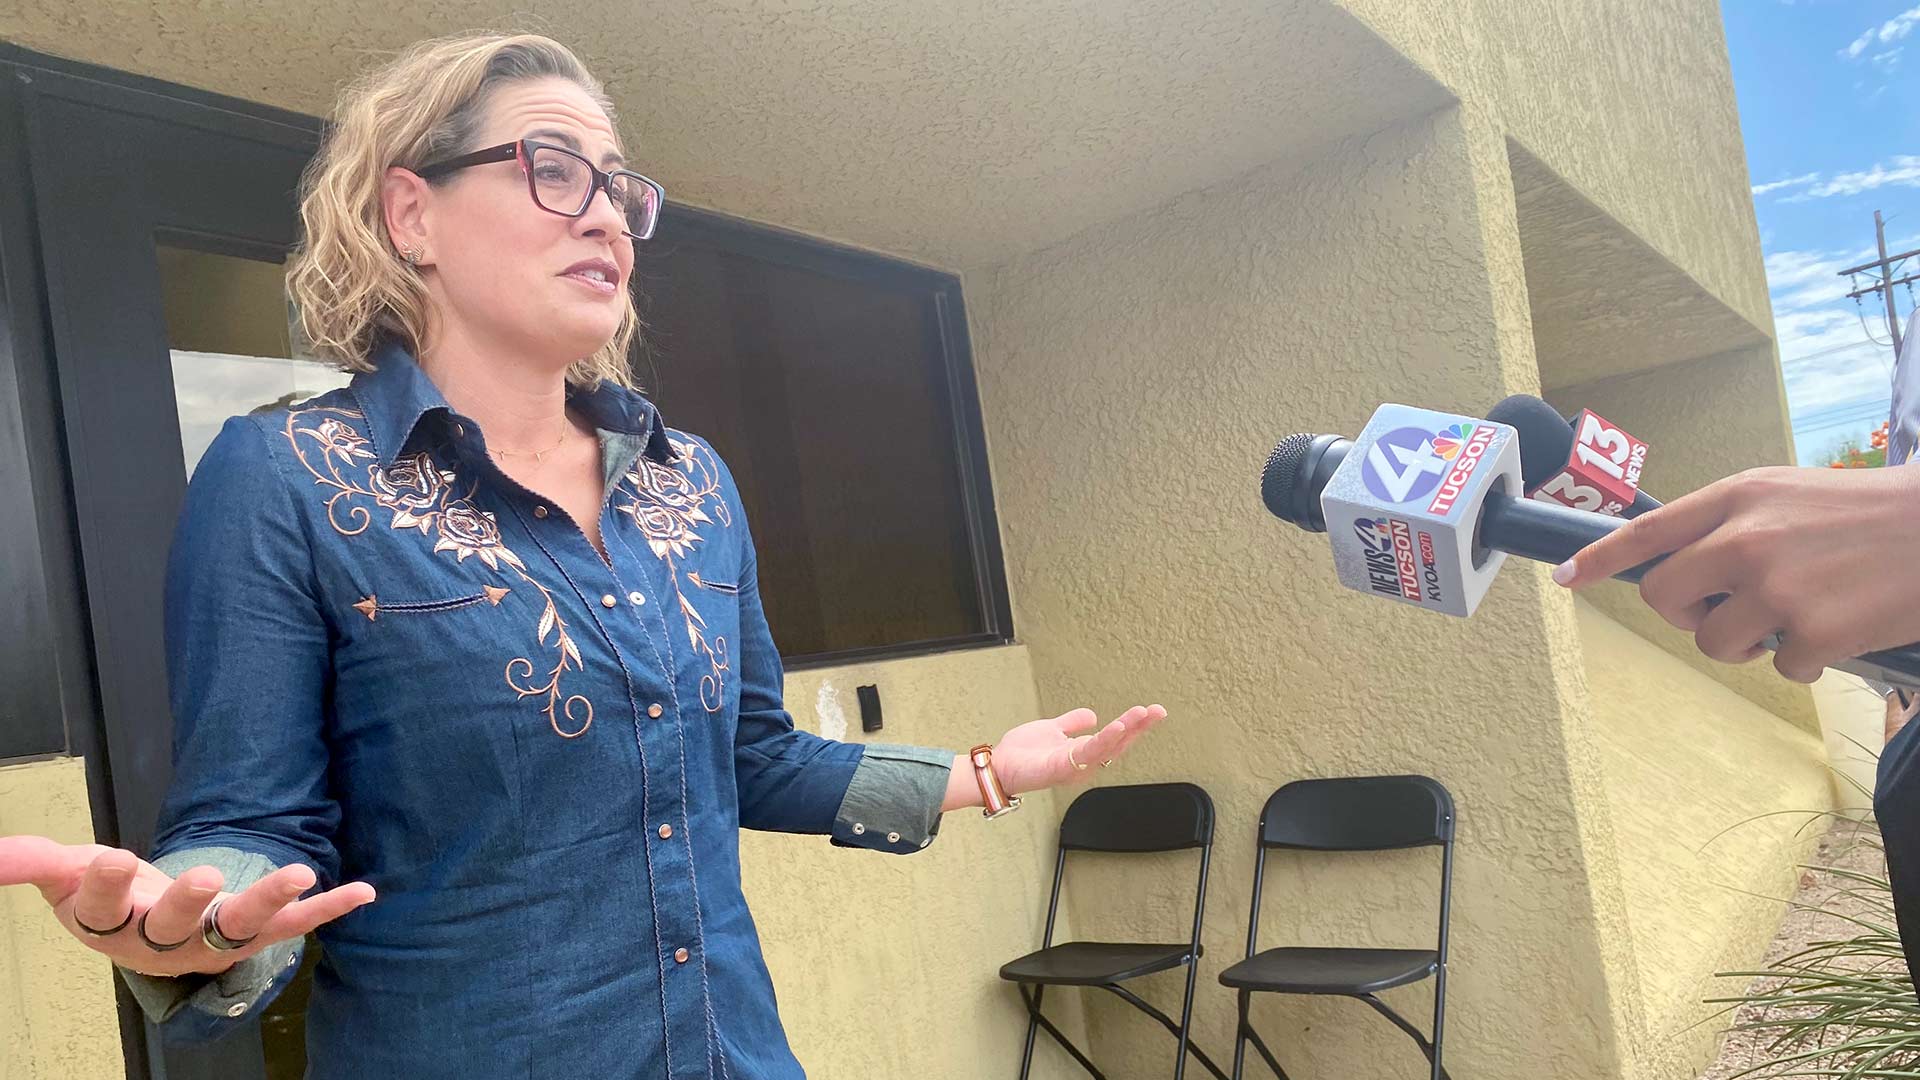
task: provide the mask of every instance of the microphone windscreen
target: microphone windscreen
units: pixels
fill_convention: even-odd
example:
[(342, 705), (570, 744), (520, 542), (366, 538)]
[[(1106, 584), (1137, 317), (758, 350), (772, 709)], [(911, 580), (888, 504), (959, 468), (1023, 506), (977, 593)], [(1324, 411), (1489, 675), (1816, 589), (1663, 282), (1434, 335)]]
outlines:
[(1269, 456), (1263, 469), (1261, 487), (1263, 501), (1270, 512), (1281, 519), (1297, 525), (1304, 524), (1296, 509), (1294, 492), (1315, 436), (1307, 433), (1297, 433), (1286, 437), (1277, 444)]
[(1571, 424), (1543, 399), (1529, 395), (1513, 395), (1497, 403), (1487, 414), (1487, 419), (1514, 427), (1518, 433), (1523, 484), (1529, 492), (1551, 479), (1565, 468), (1573, 451), (1574, 433)]

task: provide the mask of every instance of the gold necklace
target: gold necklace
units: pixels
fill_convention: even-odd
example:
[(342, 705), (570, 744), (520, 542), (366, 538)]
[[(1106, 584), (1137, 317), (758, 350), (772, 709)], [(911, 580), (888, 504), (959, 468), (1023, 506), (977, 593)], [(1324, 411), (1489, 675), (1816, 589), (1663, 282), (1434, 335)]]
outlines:
[(489, 452), (502, 456), (530, 456), (534, 458), (537, 466), (543, 464), (544, 456), (555, 451), (566, 441), (567, 434), (564, 430), (559, 440), (552, 446), (542, 450), (516, 450), (501, 448), (489, 448)]

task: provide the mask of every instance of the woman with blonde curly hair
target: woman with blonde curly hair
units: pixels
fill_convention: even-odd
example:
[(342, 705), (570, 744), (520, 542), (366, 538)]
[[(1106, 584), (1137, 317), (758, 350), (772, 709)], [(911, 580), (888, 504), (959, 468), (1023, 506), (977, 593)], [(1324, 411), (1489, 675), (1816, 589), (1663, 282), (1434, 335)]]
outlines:
[(35, 883), (72, 935), (112, 960), (168, 1038), (207, 1038), (245, 1021), (289, 982), (310, 930), (322, 946), (307, 1017), (309, 1077), (798, 1077), (740, 883), (739, 828), (829, 835), (833, 844), (910, 854), (933, 840), (942, 812), (1064, 782), (1116, 756), (1166, 712), (1137, 706), (1101, 729), (1086, 709), (1021, 725), (975, 753), (831, 741), (797, 730), (782, 704), (782, 667), (762, 613), (753, 543), (729, 472), (706, 441), (669, 427), (631, 383), (626, 354), (638, 326), (628, 276), (662, 209), (661, 186), (626, 167), (608, 98), (572, 52), (545, 37), (483, 34), (423, 42), (346, 89), (301, 189), (304, 238), (287, 278), (313, 349), (355, 374), (350, 386), (291, 407), (230, 419), (196, 469), (175, 537), (165, 586), (176, 771), (149, 862), (127, 851), (27, 837), (0, 838), (0, 883)]

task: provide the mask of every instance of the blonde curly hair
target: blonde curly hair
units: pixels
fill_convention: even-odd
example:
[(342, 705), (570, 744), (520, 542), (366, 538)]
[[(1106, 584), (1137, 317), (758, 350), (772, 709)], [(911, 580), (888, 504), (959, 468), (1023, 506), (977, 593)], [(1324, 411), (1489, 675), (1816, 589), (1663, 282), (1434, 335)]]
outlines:
[[(492, 91), (508, 82), (557, 77), (579, 84), (613, 120), (611, 99), (574, 53), (551, 38), (530, 34), (472, 33), (427, 40), (412, 45), (387, 64), (362, 74), (343, 90), (325, 130), (319, 151), (303, 173), (298, 195), (304, 236), (287, 263), (286, 290), (297, 309), (300, 327), (314, 355), (348, 371), (371, 371), (370, 353), (381, 336), (398, 337), (418, 355), (428, 344), (430, 297), (418, 272), (394, 251), (385, 226), (381, 193), (385, 171), (393, 165), (412, 169), (474, 147)], [(598, 351), (571, 364), (567, 381), (589, 387), (604, 381), (633, 386), (627, 355), (640, 326), (631, 291), (626, 291), (620, 328)]]

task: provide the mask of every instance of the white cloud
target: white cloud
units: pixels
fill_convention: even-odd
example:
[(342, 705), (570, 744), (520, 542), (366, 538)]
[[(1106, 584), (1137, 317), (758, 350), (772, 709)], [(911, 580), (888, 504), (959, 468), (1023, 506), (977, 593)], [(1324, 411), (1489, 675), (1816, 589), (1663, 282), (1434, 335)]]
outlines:
[(1887, 394), (1891, 359), (1889, 348), (1874, 344), (1868, 333), (1885, 341), (1884, 316), (1876, 317), (1877, 307), (1858, 306), (1845, 295), (1853, 286), (1838, 272), (1875, 257), (1872, 249), (1852, 251), (1782, 251), (1767, 255), (1765, 261), (1784, 378), (1792, 410), (1800, 415), (1829, 406)]
[(1906, 38), (1920, 22), (1920, 5), (1892, 17), (1878, 27), (1870, 27), (1839, 53), (1846, 59), (1856, 59), (1876, 42), (1885, 45)]
[(1808, 188), (1804, 195), (1811, 198), (1853, 195), (1891, 185), (1909, 187), (1920, 186), (1920, 156), (1895, 155), (1890, 166), (1877, 163), (1867, 170), (1836, 174), (1831, 179)]
[[(1889, 163), (1877, 163), (1867, 169), (1836, 174), (1822, 182), (1816, 174), (1756, 186), (1751, 189), (1756, 197), (1785, 187), (1801, 186), (1805, 189), (1780, 199), (1784, 203), (1806, 202), (1816, 198), (1855, 195), (1885, 187), (1920, 187), (1920, 155), (1895, 155)], [(1884, 86), (1876, 94), (1885, 90)]]
[(1783, 179), (1753, 186), (1751, 190), (1752, 195), (1756, 197), (1786, 188), (1804, 185), (1819, 181), (1820, 175), (1817, 171), (1797, 177)]

